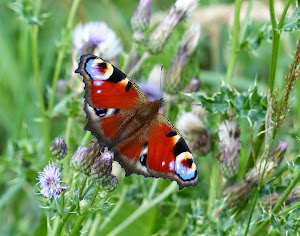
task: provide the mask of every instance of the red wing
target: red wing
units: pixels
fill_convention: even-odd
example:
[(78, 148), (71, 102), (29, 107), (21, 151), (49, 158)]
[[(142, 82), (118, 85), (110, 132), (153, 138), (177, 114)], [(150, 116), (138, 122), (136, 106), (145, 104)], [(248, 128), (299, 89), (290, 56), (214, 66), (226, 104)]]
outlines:
[(179, 184), (180, 189), (197, 184), (199, 175), (197, 167), (193, 157), (187, 145), (182, 137), (171, 122), (167, 118), (160, 114), (155, 118), (150, 125), (145, 126), (132, 136), (116, 145), (112, 149), (117, 153), (116, 160), (122, 165), (125, 170), (127, 175), (134, 173), (141, 174), (147, 177), (149, 176), (166, 178), (175, 181)]
[(93, 108), (86, 100), (84, 109), (87, 115), (88, 122), (85, 129), (92, 131), (90, 132), (97, 138), (99, 142), (106, 144), (109, 147), (113, 146), (117, 139), (120, 135), (121, 131), (128, 122), (134, 115), (135, 109), (117, 109), (111, 108), (109, 109)]
[(199, 176), (198, 169), (191, 152), (183, 138), (172, 123), (164, 116), (162, 114), (158, 114), (151, 127), (150, 132), (148, 148), (148, 152), (147, 163), (149, 172), (154, 176), (159, 177), (168, 178), (177, 181), (181, 189), (184, 187), (186, 187), (197, 184)]
[(89, 104), (94, 107), (106, 109), (109, 108), (114, 108), (118, 109), (127, 108), (132, 108), (137, 107), (142, 104), (148, 101), (145, 95), (142, 90), (138, 87), (136, 83), (129, 78), (123, 73), (112, 65), (110, 63), (106, 62), (100, 58), (93, 55), (83, 55), (80, 60), (79, 67), (75, 72), (79, 73), (83, 76), (85, 85), (85, 90), (86, 92), (85, 97)]

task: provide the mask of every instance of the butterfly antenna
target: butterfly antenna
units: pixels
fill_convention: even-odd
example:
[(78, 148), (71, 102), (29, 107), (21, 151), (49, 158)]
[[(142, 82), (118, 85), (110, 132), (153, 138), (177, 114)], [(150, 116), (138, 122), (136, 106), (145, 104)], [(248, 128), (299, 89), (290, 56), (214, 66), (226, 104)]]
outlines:
[(202, 104), (198, 103), (194, 103), (190, 104), (186, 103), (182, 103), (167, 101), (163, 101), (163, 103), (177, 104), (189, 105), (202, 106)]
[(163, 67), (163, 63), (161, 66), (160, 82), (160, 97), (163, 97), (162, 88), (162, 79)]

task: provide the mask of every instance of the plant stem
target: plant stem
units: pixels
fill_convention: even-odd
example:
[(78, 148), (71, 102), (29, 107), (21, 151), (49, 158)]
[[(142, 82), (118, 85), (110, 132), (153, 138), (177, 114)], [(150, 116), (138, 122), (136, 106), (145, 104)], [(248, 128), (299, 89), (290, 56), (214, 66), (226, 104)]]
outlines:
[(148, 195), (148, 199), (146, 199), (151, 201), (151, 198), (152, 200), (154, 194), (159, 182), (159, 178), (155, 178), (153, 182)]
[[(64, 225), (66, 221), (70, 215), (72, 211), (76, 208), (76, 205), (73, 203), (70, 207), (68, 211), (64, 214), (63, 214), (58, 226), (56, 228), (54, 235), (57, 236), (61, 235), (61, 232)], [(82, 193), (84, 188), (86, 184), (86, 182), (88, 177), (85, 174), (83, 179), (82, 182), (82, 183), (80, 187), (79, 194), (79, 199), (83, 198), (82, 197)]]
[[(118, 202), (115, 206), (114, 208), (104, 220), (100, 226), (98, 232), (97, 231), (98, 235), (107, 225), (117, 213), (121, 207), (124, 202), (126, 195), (128, 191), (128, 189), (129, 188), (125, 187), (124, 188)], [(91, 233), (90, 235), (92, 236), (95, 235)]]
[[(265, 135), (263, 134), (259, 134), (261, 135), (257, 136), (254, 142), (254, 147), (251, 148), (254, 149), (250, 151), (250, 152), (244, 174), (246, 174), (250, 168), (252, 168), (254, 164), (255, 159), (256, 160), (265, 137)], [(265, 126), (263, 125), (262, 124), (259, 128), (258, 134), (263, 131), (265, 130)], [(254, 153), (254, 156), (251, 154)]]
[(126, 72), (128, 67), (131, 61), (132, 57), (133, 57), (135, 52), (136, 52), (136, 47), (137, 45), (134, 41), (131, 46), (130, 52), (129, 53), (126, 57), (122, 67), (121, 69), (125, 74)]
[(80, 200), (81, 199), (83, 191), (87, 181), (88, 177), (87, 175), (84, 175), (81, 186), (80, 185), (79, 196)]
[(90, 132), (89, 131), (85, 131), (85, 133), (80, 143), (80, 145), (84, 145), (90, 137), (91, 139), (92, 137), (92, 136)]
[[(31, 28), (31, 32), (32, 52), (32, 57), (33, 69), (38, 98), (41, 116), (42, 116), (42, 127), (43, 133), (44, 149), (45, 157), (49, 157), (50, 156), (49, 149), (48, 145), (50, 145), (50, 128), (49, 119), (47, 115), (46, 114), (45, 102), (44, 98), (43, 89), (41, 81), (39, 64), (38, 47), (38, 26), (34, 24)], [(40, 162), (44, 165), (46, 162), (46, 158), (45, 158)]]
[(92, 209), (91, 209), (96, 199), (98, 192), (100, 188), (100, 184), (98, 181), (96, 184), (94, 193), (91, 200), (90, 201), (89, 205), (85, 211), (81, 214), (73, 229), (72, 230), (69, 235), (71, 236), (76, 235), (78, 234), (82, 225), (82, 224), (86, 218), (86, 217), (90, 211), (91, 212)]
[(167, 189), (166, 189), (149, 203), (148, 201), (141, 204), (139, 208), (128, 217), (120, 224), (109, 233), (106, 235), (113, 236), (118, 234), (132, 223), (139, 217), (142, 215), (151, 208), (163, 200), (171, 194), (177, 190), (178, 186), (176, 182), (172, 182), (168, 187)]
[[(299, 106), (300, 102), (300, 93), (298, 92), (297, 94), (298, 94), (298, 106), (297, 111), (298, 109), (298, 120), (297, 118), (298, 122), (298, 137), (300, 140), (300, 118), (299, 120), (300, 114), (300, 104)], [(300, 91), (300, 81), (298, 81), (298, 91), (299, 91)], [(300, 154), (300, 145), (298, 145), (298, 151)]]
[(255, 1), (256, 0), (250, 0), (248, 3), (247, 12), (244, 20), (243, 25), (240, 36), (240, 39), (243, 40), (247, 29), (248, 28), (248, 24), (250, 17), (251, 12), (253, 7), (253, 5)]
[(272, 50), (271, 61), (269, 77), (268, 86), (270, 90), (271, 93), (273, 93), (275, 79), (277, 63), (278, 55), (278, 51), (280, 34), (278, 30), (278, 26), (276, 22), (274, 6), (274, 2), (273, 0), (269, 0), (269, 5), (270, 17), (272, 28)]
[(278, 24), (278, 28), (279, 30), (282, 29), (284, 23), (285, 17), (287, 13), (289, 7), (292, 2), (292, 0), (287, 0), (285, 7), (281, 16), (280, 20)]
[(66, 25), (62, 40), (61, 41), (61, 46), (58, 55), (55, 67), (53, 79), (52, 83), (52, 87), (51, 98), (50, 96), (48, 111), (52, 111), (54, 105), (56, 92), (57, 84), (58, 79), (60, 74), (61, 68), (62, 63), (66, 52), (67, 52), (69, 39), (70, 38), (71, 30), (72, 29), (76, 11), (80, 2), (80, 0), (73, 0), (72, 3)]
[[(212, 165), (212, 169), (210, 183), (209, 194), (207, 206), (207, 215), (208, 213), (208, 216), (211, 211), (217, 195), (216, 191), (218, 183), (218, 162), (215, 157), (212, 161), (213, 161)], [(214, 154), (213, 156), (215, 156)]]
[[(295, 178), (291, 181), (289, 185), (286, 189), (281, 197), (276, 204), (272, 210), (272, 213), (275, 214), (276, 214), (278, 210), (279, 210), (281, 206), (292, 190), (298, 182), (300, 178), (300, 168), (299, 168), (296, 173), (296, 174)], [(270, 218), (264, 220), (259, 226), (252, 234), (252, 236), (259, 234), (270, 221)], [(295, 209), (294, 205), (292, 209)], [(285, 211), (285, 213), (288, 213), (288, 211)], [(281, 214), (282, 216), (282, 213)]]
[(67, 219), (70, 215), (71, 213), (75, 208), (76, 207), (75, 204), (73, 204), (68, 211), (68, 212), (65, 213), (61, 219), (58, 226), (55, 231), (54, 235), (56, 236), (60, 236), (61, 234), (62, 229)]
[[(68, 117), (67, 120), (67, 122), (65, 134), (65, 141), (68, 147), (70, 148), (70, 137), (71, 129), (74, 118), (72, 117)], [(65, 176), (69, 176), (67, 175), (71, 172), (69, 172), (70, 165), (70, 161), (71, 155), (67, 155), (64, 159), (63, 161), (64, 165), (64, 170)]]
[(227, 71), (226, 78), (226, 82), (229, 84), (231, 84), (235, 66), (237, 58), (238, 53), (239, 37), (240, 19), (239, 20), (242, 0), (236, 0), (235, 3), (235, 11), (234, 22), (232, 40), (231, 49), (230, 58)]
[(135, 65), (129, 72), (128, 75), (128, 77), (132, 77), (140, 68), (142, 64), (143, 64), (146, 59), (148, 59), (151, 54), (147, 52), (145, 52), (138, 62)]

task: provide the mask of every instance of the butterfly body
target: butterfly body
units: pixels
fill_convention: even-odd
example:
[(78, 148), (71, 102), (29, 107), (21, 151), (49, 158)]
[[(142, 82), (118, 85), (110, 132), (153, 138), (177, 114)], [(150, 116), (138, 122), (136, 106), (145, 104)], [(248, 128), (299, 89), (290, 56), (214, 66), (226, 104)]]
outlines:
[(157, 100), (153, 102), (149, 102), (146, 96), (136, 83), (129, 78), (123, 73), (112, 65), (98, 57), (91, 55), (85, 55), (81, 57), (78, 69), (74, 72), (79, 73), (83, 76), (85, 85), (85, 104), (84, 109), (87, 115), (88, 122), (86, 128), (102, 143), (109, 147), (115, 154), (115, 158), (122, 166), (125, 170), (127, 175), (134, 173), (143, 175), (147, 177), (162, 177), (177, 181), (180, 188), (197, 184), (199, 173), (190, 150), (182, 137), (171, 122), (164, 116), (158, 112), (163, 100)]

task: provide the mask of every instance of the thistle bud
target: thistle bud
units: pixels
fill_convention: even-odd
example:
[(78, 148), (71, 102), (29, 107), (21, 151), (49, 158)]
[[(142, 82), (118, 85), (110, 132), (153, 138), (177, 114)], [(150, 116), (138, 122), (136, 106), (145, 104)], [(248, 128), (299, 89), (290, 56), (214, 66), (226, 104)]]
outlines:
[(104, 181), (111, 175), (112, 169), (113, 153), (109, 151), (106, 149), (101, 155), (96, 158), (91, 168), (91, 177), (92, 177), (99, 180)]
[(197, 92), (199, 90), (200, 86), (200, 79), (196, 77), (193, 77), (186, 85), (184, 89), (184, 92), (188, 93)]
[(223, 121), (219, 126), (219, 128), (218, 133), (220, 142), (219, 147), (219, 151), (218, 155), (220, 171), (222, 175), (226, 178), (231, 178), (235, 176), (238, 172), (239, 166), (239, 143), (240, 131), (235, 122), (233, 121)]
[(168, 14), (164, 19), (154, 30), (150, 35), (148, 40), (147, 43), (147, 48), (149, 52), (153, 54), (157, 54), (161, 52), (162, 51), (172, 32), (177, 24), (182, 20), (188, 16), (196, 9), (198, 5), (198, 1), (196, 0), (177, 0), (173, 6), (171, 8)]
[[(266, 195), (262, 197), (260, 201), (263, 207), (268, 209), (272, 209), (283, 195), (283, 193), (271, 193), (273, 194)], [(299, 202), (300, 200), (300, 187), (296, 187), (298, 188), (294, 188), (287, 197), (284, 202), (284, 205), (288, 205), (294, 202)]]
[[(187, 93), (191, 93), (199, 91), (200, 85), (200, 80), (197, 78), (195, 77), (193, 78), (188, 82), (184, 88), (184, 92)], [(189, 103), (190, 103), (194, 100), (192, 98), (188, 96), (184, 96), (183, 98), (184, 102)]]
[(171, 65), (166, 74), (165, 78), (163, 82), (163, 87), (164, 91), (170, 94), (176, 94), (181, 90), (181, 86), (184, 70), (189, 57), (196, 47), (197, 46), (200, 35), (200, 26), (198, 25), (191, 25), (185, 33), (183, 37), (176, 55)]
[(149, 27), (151, 12), (151, 0), (140, 0), (140, 1), (131, 19), (131, 24), (133, 31), (145, 31)]
[(135, 31), (133, 35), (133, 40), (138, 43), (143, 42), (145, 38), (145, 33), (141, 31)]
[(73, 155), (71, 161), (71, 165), (74, 169), (78, 171), (81, 170), (83, 162), (83, 159), (88, 149), (86, 146), (79, 146)]
[(57, 137), (59, 138), (55, 138), (55, 140), (51, 143), (50, 150), (51, 155), (52, 155), (56, 158), (60, 160), (62, 160), (67, 154), (67, 146), (64, 140), (64, 139)]
[(283, 156), (285, 153), (288, 147), (288, 143), (285, 141), (280, 141), (276, 146), (272, 148), (269, 155), (269, 159), (273, 161), (280, 162), (282, 160)]
[(202, 120), (196, 115), (190, 112), (186, 112), (188, 113), (183, 113), (179, 118), (177, 123), (177, 127), (184, 137), (186, 141), (190, 148), (194, 151), (196, 151), (203, 155), (207, 154), (210, 149), (210, 136)]
[(90, 175), (92, 165), (93, 165), (97, 157), (99, 157), (101, 153), (102, 145), (101, 147), (97, 141), (92, 141), (86, 152), (86, 153), (83, 158), (81, 168), (81, 172), (82, 170), (85, 174)]
[(267, 163), (263, 155), (256, 163), (256, 166), (248, 171), (243, 180), (225, 189), (223, 195), (226, 199), (226, 207), (236, 207), (241, 201), (247, 197), (250, 192), (257, 184), (258, 178), (259, 180), (265, 165), (265, 170), (264, 174), (263, 179), (269, 175), (274, 169), (274, 168), (278, 166), (283, 157), (283, 156), (287, 149), (287, 142), (283, 141), (278, 143), (275, 147), (272, 148), (269, 158)]
[(106, 181), (105, 181), (103, 185), (103, 189), (108, 192), (112, 192), (113, 191), (117, 188), (118, 184), (118, 180), (116, 176), (112, 175), (110, 175)]
[(83, 213), (90, 207), (90, 200), (88, 200), (84, 199), (80, 201), (79, 204), (80, 213), (82, 214)]

